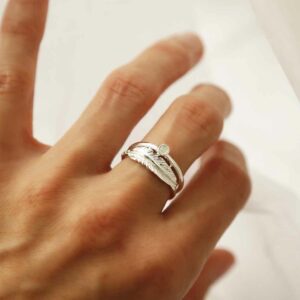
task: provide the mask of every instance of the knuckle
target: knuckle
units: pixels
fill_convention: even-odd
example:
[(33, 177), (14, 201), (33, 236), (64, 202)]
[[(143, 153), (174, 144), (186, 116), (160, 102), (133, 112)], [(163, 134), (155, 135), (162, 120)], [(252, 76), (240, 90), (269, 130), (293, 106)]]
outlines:
[(69, 173), (74, 171), (74, 167), (78, 167), (86, 158), (86, 146), (85, 141), (80, 141), (77, 143), (72, 143), (68, 146), (72, 147), (62, 155), (62, 160), (59, 161), (54, 165), (56, 169), (61, 169), (63, 174), (63, 172)]
[(18, 36), (30, 41), (33, 42), (37, 39), (39, 35), (37, 30), (36, 27), (32, 26), (26, 22), (19, 22), (17, 23), (13, 21), (7, 20), (3, 23), (2, 30), (1, 30), (3, 34)]
[(127, 225), (125, 221), (126, 219), (121, 209), (114, 207), (112, 208), (101, 209), (97, 208), (93, 209), (89, 209), (84, 213), (80, 216), (76, 223), (76, 231), (78, 235), (80, 247), (82, 251), (87, 252), (95, 250), (110, 251), (117, 248), (120, 252), (124, 248), (125, 244), (125, 239), (127, 235)]
[(251, 190), (251, 183), (250, 178), (247, 172), (240, 167), (235, 163), (227, 159), (223, 156), (216, 156), (213, 158), (211, 158), (208, 164), (208, 168), (213, 172), (217, 174), (221, 177), (221, 180), (226, 187), (230, 189), (230, 195), (228, 192), (228, 195), (232, 204), (240, 209), (244, 205), (250, 194)]
[(214, 152), (218, 155), (223, 156), (227, 154), (225, 153), (229, 153), (233, 155), (238, 159), (244, 163), (246, 163), (245, 157), (244, 156), (240, 149), (235, 145), (231, 143), (224, 140), (220, 140), (214, 144)]
[(144, 259), (143, 262), (137, 263), (138, 267), (138, 271), (136, 273), (135, 286), (139, 287), (142, 286), (147, 286), (151, 287), (151, 292), (156, 295), (159, 294), (163, 299), (167, 299), (170, 292), (170, 290), (174, 290), (174, 278), (177, 272), (174, 264), (166, 260), (156, 257), (157, 258)]
[(53, 181), (42, 181), (36, 182), (37, 181), (20, 186), (21, 194), (17, 193), (15, 196), (16, 202), (16, 212), (21, 214), (25, 214), (25, 224), (30, 230), (33, 229), (34, 231), (42, 229), (43, 225), (39, 228), (36, 222), (42, 222), (38, 224), (44, 224), (44, 221), (51, 216), (55, 216), (59, 209), (56, 199), (60, 198), (61, 193), (63, 193), (63, 189), (61, 183)]
[(25, 202), (26, 200), (30, 203), (37, 203), (41, 201), (45, 201), (50, 200), (56, 196), (61, 191), (62, 187), (60, 183), (56, 180), (48, 180), (44, 181), (35, 183), (32, 183), (25, 189), (26, 193)]
[(3, 70), (1, 71), (0, 72), (0, 95), (7, 95), (15, 93), (22, 93), (26, 90), (29, 85), (30, 87), (31, 80), (30, 76), (26, 72), (20, 71)]
[(151, 89), (149, 89), (149, 85), (144, 78), (143, 74), (134, 67), (123, 67), (113, 72), (108, 78), (105, 83), (105, 90), (110, 102), (116, 99), (118, 101), (123, 101), (135, 104), (140, 104), (149, 98), (149, 94), (151, 93)]
[(212, 106), (202, 101), (193, 96), (190, 95), (178, 100), (180, 102), (177, 108), (178, 112), (177, 118), (181, 125), (183, 126), (193, 134), (199, 135), (199, 132), (205, 136), (218, 136), (222, 130), (223, 126), (223, 120), (219, 112)]
[[(16, 19), (15, 17), (6, 16), (4, 19), (1, 29), (2, 34), (17, 36), (26, 40), (29, 40), (31, 43), (39, 40), (41, 36), (41, 32), (40, 27), (35, 25), (35, 22), (32, 22), (32, 21), (25, 18), (20, 18)], [(26, 1), (22, 0), (22, 5), (28, 5), (32, 6), (32, 1)], [(30, 9), (32, 9), (31, 6)]]

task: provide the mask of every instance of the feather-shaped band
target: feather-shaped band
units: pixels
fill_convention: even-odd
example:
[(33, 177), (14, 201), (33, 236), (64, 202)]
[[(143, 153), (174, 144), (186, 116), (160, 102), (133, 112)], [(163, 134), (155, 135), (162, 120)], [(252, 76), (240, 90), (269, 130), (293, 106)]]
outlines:
[(164, 182), (169, 185), (173, 192), (173, 196), (180, 191), (183, 186), (183, 175), (180, 168), (177, 164), (169, 154), (169, 148), (167, 145), (163, 144), (159, 146), (149, 143), (142, 142), (140, 143), (136, 143), (132, 145), (123, 153), (122, 158), (128, 157), (144, 166), (153, 173), (160, 179)]

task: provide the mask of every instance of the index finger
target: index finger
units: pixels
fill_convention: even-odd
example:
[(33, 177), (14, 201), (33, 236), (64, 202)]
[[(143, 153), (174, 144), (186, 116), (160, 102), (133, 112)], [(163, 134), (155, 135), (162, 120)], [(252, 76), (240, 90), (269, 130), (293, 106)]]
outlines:
[[(47, 13), (48, 4), (48, 0), (9, 0), (4, 14), (0, 32), (0, 139), (5, 140), (8, 144), (10, 139), (24, 140), (23, 134), (28, 132), (31, 136), (32, 128), (32, 102), (37, 60), (39, 47), (44, 31)], [(12, 144), (16, 143), (12, 140)]]

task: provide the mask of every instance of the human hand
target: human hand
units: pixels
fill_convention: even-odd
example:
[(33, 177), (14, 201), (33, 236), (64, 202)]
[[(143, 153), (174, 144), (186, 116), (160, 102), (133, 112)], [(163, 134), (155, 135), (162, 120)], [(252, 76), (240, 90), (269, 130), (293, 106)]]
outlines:
[(144, 139), (157, 144), (166, 143), (170, 145), (171, 153), (184, 172), (199, 156), (203, 156), (203, 164), (192, 180), (166, 210), (161, 213), (169, 194), (169, 187), (138, 163), (126, 158), (111, 170), (111, 162), (132, 129), (165, 89), (197, 63), (202, 55), (201, 41), (194, 35), (175, 36), (164, 40), (149, 48), (133, 61), (114, 71), (103, 84), (96, 96), (81, 117), (57, 144), (52, 147), (43, 144), (34, 139), (32, 129), (33, 92), (38, 51), (44, 28), (48, 4), (46, 0), (9, 0), (1, 29), (0, 48), (0, 182), (1, 204), (0, 233), (0, 299), (149, 299), (153, 300), (202, 299), (211, 283), (226, 271), (233, 261), (232, 256), (225, 251), (217, 250), (211, 254), (217, 241), (246, 201), (250, 191), (250, 183), (243, 154), (234, 146), (224, 141), (217, 141), (222, 129), (223, 119), (230, 113), (230, 102), (227, 94), (220, 89), (210, 85), (201, 85), (176, 100)]

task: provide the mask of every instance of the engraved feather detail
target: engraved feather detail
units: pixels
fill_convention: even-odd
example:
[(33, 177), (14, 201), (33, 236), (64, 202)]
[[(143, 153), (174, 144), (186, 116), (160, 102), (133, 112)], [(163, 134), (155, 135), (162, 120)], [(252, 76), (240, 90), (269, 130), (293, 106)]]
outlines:
[[(143, 148), (139, 147), (142, 149), (138, 151), (142, 151), (140, 152), (144, 154), (144, 156), (153, 161), (159, 168), (161, 170), (166, 173), (166, 177), (167, 175), (170, 179), (171, 180), (176, 183), (177, 181), (177, 179), (173, 172), (171, 168), (163, 158), (158, 154), (153, 151), (153, 149), (144, 147)], [(138, 148), (137, 146), (136, 151)]]
[(178, 185), (177, 182), (177, 178), (171, 168), (163, 158), (159, 155), (152, 149), (147, 147), (137, 147), (131, 150), (126, 151), (126, 155), (133, 160), (143, 165), (157, 176), (171, 187), (173, 191), (176, 191)]

